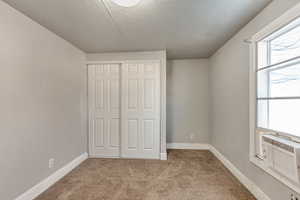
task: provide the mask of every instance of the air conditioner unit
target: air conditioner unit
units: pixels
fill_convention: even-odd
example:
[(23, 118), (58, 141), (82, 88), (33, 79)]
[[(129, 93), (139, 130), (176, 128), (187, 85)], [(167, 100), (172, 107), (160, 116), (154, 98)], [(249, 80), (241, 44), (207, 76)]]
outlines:
[(278, 136), (274, 135), (262, 135), (262, 143), (263, 159), (266, 166), (282, 175), (291, 180), (299, 184), (300, 182), (300, 167), (299, 169), (300, 163), (300, 144)]

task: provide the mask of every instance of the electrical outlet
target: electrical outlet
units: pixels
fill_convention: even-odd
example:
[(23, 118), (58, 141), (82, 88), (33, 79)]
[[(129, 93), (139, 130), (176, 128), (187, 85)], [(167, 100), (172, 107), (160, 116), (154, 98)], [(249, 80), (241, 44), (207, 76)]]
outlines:
[(49, 169), (53, 168), (55, 164), (55, 160), (56, 159), (52, 158), (50, 159), (49, 160), (49, 164), (48, 162)]
[(291, 196), (290, 200), (300, 200), (298, 197), (293, 194), (291, 194)]

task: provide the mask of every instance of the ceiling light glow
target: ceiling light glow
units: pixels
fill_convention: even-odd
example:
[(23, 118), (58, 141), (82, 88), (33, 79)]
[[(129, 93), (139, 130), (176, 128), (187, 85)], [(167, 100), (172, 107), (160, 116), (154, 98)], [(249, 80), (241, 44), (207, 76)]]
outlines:
[(111, 0), (111, 1), (120, 6), (125, 7), (132, 7), (137, 5), (141, 0)]

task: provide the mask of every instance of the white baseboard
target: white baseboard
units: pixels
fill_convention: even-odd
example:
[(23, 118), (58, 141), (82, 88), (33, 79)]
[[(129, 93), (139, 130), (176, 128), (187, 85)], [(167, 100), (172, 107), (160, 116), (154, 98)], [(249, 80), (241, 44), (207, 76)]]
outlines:
[[(261, 189), (241, 172), (224, 156), (215, 148), (209, 144), (189, 143), (168, 143), (167, 146), (168, 149), (187, 149), (206, 150), (210, 150), (224, 165), (258, 200), (271, 200)], [(81, 163), (88, 158), (88, 153), (84, 153), (72, 161), (39, 183), (15, 199), (16, 200), (32, 200), (42, 193), (59, 180), (67, 174)], [(167, 160), (167, 153), (161, 153), (160, 156), (161, 160)]]
[(257, 200), (271, 200), (260, 188), (247, 177), (237, 168), (223, 155), (215, 148), (212, 146), (211, 145), (210, 150), (223, 164), (244, 186), (255, 196)]
[(55, 183), (62, 178), (76, 167), (88, 158), (88, 153), (84, 153), (82, 154), (66, 165), (58, 170), (48, 177), (24, 193), (22, 194), (14, 200), (32, 200), (45, 191), (51, 186)]
[(160, 153), (160, 160), (167, 160), (167, 153)]
[(102, 155), (104, 156), (98, 155), (91, 155), (90, 153), (89, 158), (97, 158), (102, 159), (100, 158), (109, 159), (119, 159), (122, 157), (118, 156), (106, 156)]
[(208, 150), (210, 149), (210, 145), (209, 144), (193, 143), (167, 143), (167, 149), (187, 149), (204, 150)]

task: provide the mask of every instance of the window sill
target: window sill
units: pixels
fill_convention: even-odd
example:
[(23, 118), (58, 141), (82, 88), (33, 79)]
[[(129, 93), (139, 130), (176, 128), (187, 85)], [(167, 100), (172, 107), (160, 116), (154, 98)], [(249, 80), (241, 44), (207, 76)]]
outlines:
[(277, 179), (277, 180), (281, 182), (287, 186), (291, 189), (300, 194), (300, 185), (297, 184), (285, 177), (273, 170), (266, 166), (263, 161), (256, 157), (252, 155), (250, 155), (250, 159), (251, 163), (252, 163), (266, 172), (270, 175)]
[(292, 134), (279, 131), (267, 128), (260, 127), (256, 127), (256, 130), (260, 132), (267, 133), (272, 133), (270, 134), (276, 135), (280, 137), (284, 138), (293, 142), (300, 143), (300, 136), (299, 136)]

